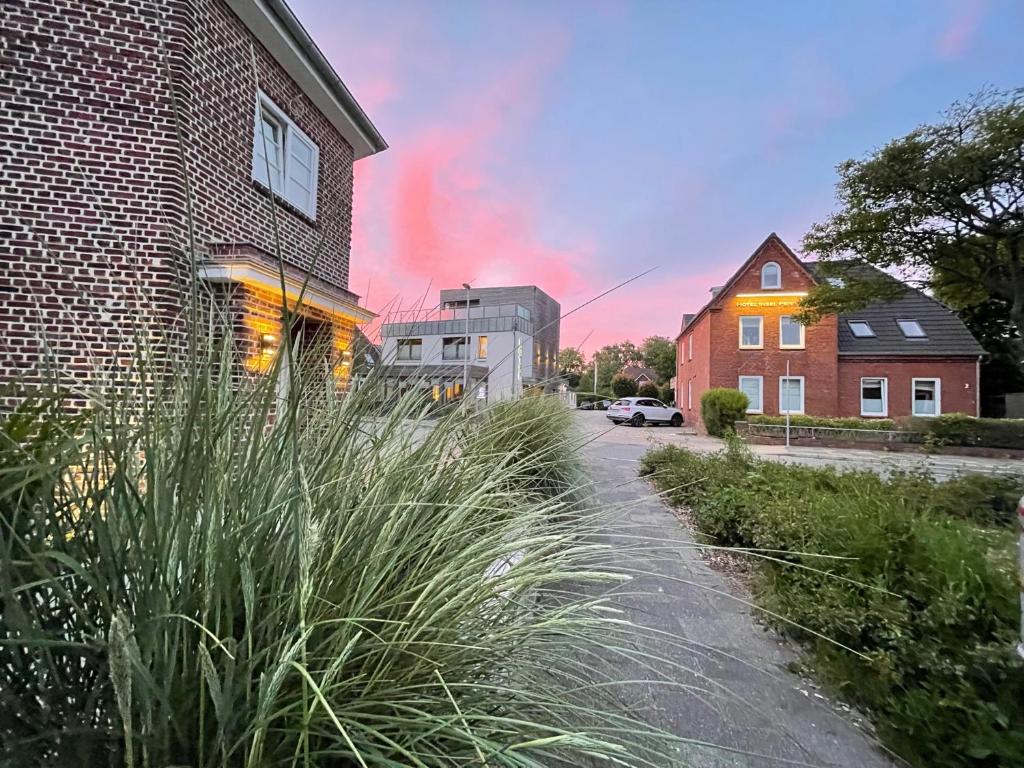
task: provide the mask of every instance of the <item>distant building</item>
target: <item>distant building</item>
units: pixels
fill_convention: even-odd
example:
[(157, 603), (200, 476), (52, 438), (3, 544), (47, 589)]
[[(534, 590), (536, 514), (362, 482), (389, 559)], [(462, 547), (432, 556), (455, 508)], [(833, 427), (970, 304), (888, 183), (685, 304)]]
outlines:
[(620, 373), (632, 379), (639, 386), (650, 383), (650, 384), (656, 384), (657, 374), (653, 369), (647, 367), (631, 366), (625, 366)]
[[(750, 414), (805, 414), (821, 416), (874, 417), (935, 416), (952, 411), (978, 415), (979, 365), (983, 350), (956, 314), (933, 298), (904, 284), (900, 297), (890, 301), (878, 301), (857, 312), (827, 316), (807, 328), (792, 320), (801, 299), (821, 278), (816, 263), (801, 261), (776, 234), (770, 235), (723, 287), (714, 288), (709, 302), (697, 313), (685, 316), (677, 342), (676, 402), (688, 423), (700, 425), (700, 396), (711, 387), (737, 388), (748, 394)], [(872, 270), (872, 276), (893, 280), (870, 267), (849, 265), (847, 270)]]
[(389, 386), (401, 392), (414, 387), (424, 389), (435, 401), (462, 397), (463, 374), (468, 374), (468, 384), (474, 396), (492, 402), (518, 396), (525, 388), (533, 386), (556, 387), (560, 305), (536, 286), (441, 290), (438, 309), (395, 312), (387, 316), (381, 330), (382, 343), (381, 356)]

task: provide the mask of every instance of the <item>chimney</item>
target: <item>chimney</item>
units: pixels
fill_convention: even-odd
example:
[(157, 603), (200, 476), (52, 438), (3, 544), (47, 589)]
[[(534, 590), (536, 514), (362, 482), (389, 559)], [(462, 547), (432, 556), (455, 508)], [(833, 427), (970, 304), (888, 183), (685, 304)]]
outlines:
[(720, 293), (724, 286), (715, 286), (710, 288), (710, 293), (712, 298), (714, 298)]

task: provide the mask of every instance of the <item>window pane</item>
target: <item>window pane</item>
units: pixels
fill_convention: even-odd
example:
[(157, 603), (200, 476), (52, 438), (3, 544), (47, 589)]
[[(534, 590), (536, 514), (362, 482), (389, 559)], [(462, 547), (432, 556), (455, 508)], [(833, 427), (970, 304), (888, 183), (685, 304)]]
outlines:
[(896, 320), (904, 336), (908, 338), (923, 338), (927, 336), (918, 321), (914, 320)]
[(803, 408), (803, 395), (802, 397), (803, 384), (802, 380), (794, 378), (782, 378), (780, 381), (780, 411), (784, 412), (802, 412)]
[(778, 265), (774, 263), (767, 263), (762, 270), (762, 288), (778, 288), (780, 285), (780, 269)]
[(787, 316), (780, 317), (780, 344), (783, 346), (802, 346), (802, 328), (800, 324), (793, 321), (791, 317)]
[(465, 359), (468, 340), (466, 337), (446, 337), (443, 339), (442, 352), (442, 359), (447, 360), (461, 360)]
[(761, 343), (761, 317), (741, 317), (741, 346), (759, 346)]
[(487, 359), (488, 351), (488, 336), (482, 334), (478, 339), (478, 353), (477, 357), (482, 360)]
[(739, 388), (748, 398), (748, 411), (759, 411), (763, 410), (762, 399), (762, 382), (760, 378), (752, 377), (740, 377)]
[(861, 412), (864, 414), (885, 414), (885, 404), (884, 383), (882, 379), (863, 379), (861, 385)]
[(865, 321), (849, 321), (848, 325), (854, 336), (859, 338), (872, 337), (875, 335), (873, 330), (869, 323)]
[(936, 397), (936, 383), (933, 379), (932, 380), (918, 381), (914, 383), (914, 394), (913, 413), (916, 415), (936, 415), (937, 398)]

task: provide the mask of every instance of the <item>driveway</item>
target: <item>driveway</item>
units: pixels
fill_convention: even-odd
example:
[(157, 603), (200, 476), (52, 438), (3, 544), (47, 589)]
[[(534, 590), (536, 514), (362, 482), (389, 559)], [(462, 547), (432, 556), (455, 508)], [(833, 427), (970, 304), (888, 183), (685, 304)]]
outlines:
[[(961, 473), (980, 473), (1023, 472), (1024, 468), (1020, 460), (925, 454), (842, 448), (786, 447), (782, 445), (753, 445), (749, 448), (756, 454), (767, 459), (816, 466), (825, 466), (861, 470), (865, 469), (884, 473), (894, 470), (926, 470), (939, 480)], [(688, 427), (649, 426), (638, 428), (623, 426), (614, 428), (603, 412), (575, 411), (577, 423), (585, 434), (610, 444), (649, 447), (671, 445), (696, 451), (706, 452), (720, 450), (725, 443), (717, 438), (695, 435)]]
[[(639, 460), (648, 447), (647, 438), (679, 444), (686, 438), (677, 431), (619, 428), (600, 435), (598, 420), (584, 421), (591, 439), (582, 451), (586, 469), (593, 480), (594, 504), (609, 515), (605, 533), (622, 568), (636, 574), (631, 583), (608, 595), (632, 622), (662, 633), (654, 653), (670, 664), (620, 664), (619, 678), (648, 681), (631, 689), (626, 703), (634, 714), (690, 742), (681, 749), (678, 765), (696, 768), (770, 768), (797, 765), (827, 766), (831, 768), (891, 768), (894, 764), (857, 723), (859, 717), (832, 704), (819, 690), (788, 670), (798, 657), (791, 645), (757, 623), (740, 592), (706, 564), (690, 532), (637, 474)], [(715, 744), (725, 749), (712, 749), (701, 744)]]

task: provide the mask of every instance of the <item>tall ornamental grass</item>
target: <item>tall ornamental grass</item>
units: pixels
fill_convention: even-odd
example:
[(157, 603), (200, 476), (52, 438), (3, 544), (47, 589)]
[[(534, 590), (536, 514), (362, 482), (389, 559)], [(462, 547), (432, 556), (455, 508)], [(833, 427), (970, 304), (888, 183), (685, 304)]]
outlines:
[(651, 729), (616, 710), (604, 694), (616, 660), (636, 654), (634, 630), (595, 595), (623, 577), (607, 566), (582, 497), (568, 409), (545, 397), (528, 398), (474, 414), (457, 407), (434, 419), (417, 394), (384, 405), (373, 379), (344, 396), (280, 397), (276, 370), (254, 382), (232, 383), (230, 360), (213, 352), (170, 383), (118, 390), (86, 413), (71, 416), (60, 409), (59, 394), (42, 393), (5, 417), (0, 432), (0, 765), (245, 767), (266, 766), (457, 766), (672, 765), (666, 745)]

